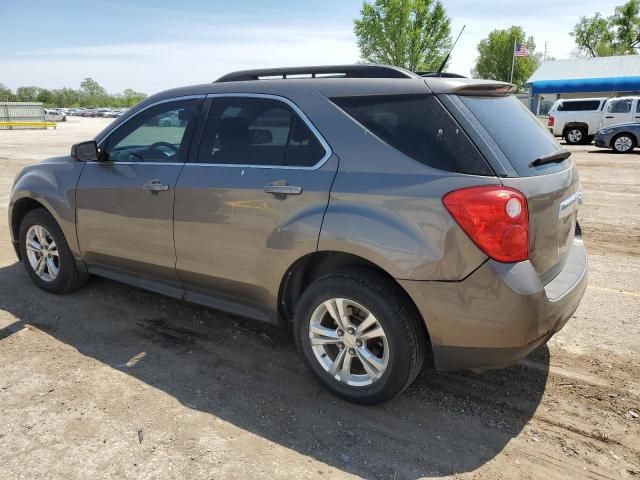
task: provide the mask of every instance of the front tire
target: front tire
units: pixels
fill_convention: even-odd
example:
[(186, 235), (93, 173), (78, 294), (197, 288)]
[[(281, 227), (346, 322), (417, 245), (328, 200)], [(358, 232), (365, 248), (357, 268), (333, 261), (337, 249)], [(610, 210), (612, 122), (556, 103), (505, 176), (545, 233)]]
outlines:
[(402, 290), (390, 280), (379, 274), (366, 270), (350, 270), (333, 273), (314, 281), (303, 293), (296, 307), (294, 319), (294, 327), (296, 344), (308, 369), (321, 384), (335, 395), (354, 403), (369, 405), (378, 404), (396, 397), (412, 383), (420, 371), (423, 363), (427, 344), (425, 331), (422, 321), (415, 308)]
[(28, 274), (38, 287), (49, 292), (59, 294), (68, 293), (81, 287), (87, 281), (87, 274), (79, 270), (61, 229), (53, 217), (45, 209), (39, 208), (27, 213), (20, 224), (19, 235), (19, 246), (23, 263)]
[(613, 138), (611, 142), (611, 147), (615, 153), (623, 154), (632, 152), (636, 145), (636, 140), (631, 134), (621, 133)]

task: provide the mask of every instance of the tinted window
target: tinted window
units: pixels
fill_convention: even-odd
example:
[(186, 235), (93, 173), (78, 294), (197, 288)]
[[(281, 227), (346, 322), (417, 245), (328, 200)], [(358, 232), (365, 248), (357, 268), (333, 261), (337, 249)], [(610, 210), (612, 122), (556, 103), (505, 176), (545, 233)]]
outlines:
[(104, 150), (105, 160), (120, 162), (182, 162), (186, 153), (185, 133), (195, 117), (198, 103), (195, 99), (164, 103), (150, 108), (127, 121), (111, 134), (107, 140)]
[(492, 175), (492, 172), (475, 146), (435, 97), (431, 95), (374, 95), (366, 96), (333, 98), (332, 101), (344, 110), (357, 121), (381, 139), (406, 155), (426, 165), (443, 170), (480, 175)]
[(608, 109), (608, 112), (613, 113), (627, 113), (631, 111), (632, 101), (631, 99), (626, 99), (622, 100), (616, 100), (611, 102)]
[(591, 111), (598, 110), (600, 106), (600, 101), (596, 100), (592, 101), (564, 101), (558, 106), (558, 111)]
[(214, 99), (206, 125), (198, 160), (201, 163), (232, 164), (239, 165), (288, 166), (309, 167), (316, 165), (324, 156), (326, 152), (317, 138), (302, 119), (285, 103), (277, 100), (258, 98), (222, 97)]
[(556, 163), (551, 163), (536, 167), (528, 167), (531, 162), (544, 155), (561, 150), (560, 146), (542, 123), (531, 113), (527, 107), (514, 96), (498, 97), (482, 97), (460, 96), (460, 100), (464, 103), (480, 122), (513, 165), (518, 174), (526, 176), (547, 172), (563, 167)]

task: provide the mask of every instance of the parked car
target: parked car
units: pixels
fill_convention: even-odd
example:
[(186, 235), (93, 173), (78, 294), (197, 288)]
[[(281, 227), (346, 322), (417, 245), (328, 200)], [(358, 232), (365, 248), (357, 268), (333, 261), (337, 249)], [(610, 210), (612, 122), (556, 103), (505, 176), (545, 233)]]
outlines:
[(597, 133), (595, 139), (595, 146), (603, 148), (610, 148), (617, 153), (630, 153), (638, 146), (638, 142), (640, 138), (640, 123), (632, 123), (619, 124), (601, 128)]
[(561, 99), (556, 101), (549, 111), (548, 125), (549, 129), (554, 136), (564, 138), (567, 143), (574, 145), (591, 143), (600, 125), (600, 121), (604, 105), (607, 100), (606, 98), (582, 98), (578, 99)]
[[(213, 83), (171, 90), (150, 96), (89, 141), (73, 145), (70, 155), (26, 167), (17, 177), (10, 196), (9, 219), (14, 248), (34, 283), (47, 292), (68, 293), (82, 286), (90, 273), (229, 312), (293, 328), (296, 345), (312, 375), (331, 392), (354, 403), (373, 404), (394, 398), (416, 379), (429, 349), (438, 370), (499, 368), (514, 364), (561, 329), (579, 305), (587, 284), (587, 256), (575, 223), (581, 196), (577, 167), (544, 126), (511, 94), (515, 86), (501, 82), (420, 76), (399, 68), (375, 64), (244, 71), (228, 74)], [(185, 119), (181, 128), (148, 127), (149, 120), (177, 115)]]
[(57, 110), (51, 109), (44, 109), (44, 115), (45, 121), (59, 122), (63, 122), (66, 121), (66, 114), (63, 113)]
[(634, 96), (628, 97), (621, 97), (609, 99), (604, 107), (599, 127), (602, 128), (617, 124), (636, 122), (640, 121), (640, 105), (639, 101), (640, 97)]

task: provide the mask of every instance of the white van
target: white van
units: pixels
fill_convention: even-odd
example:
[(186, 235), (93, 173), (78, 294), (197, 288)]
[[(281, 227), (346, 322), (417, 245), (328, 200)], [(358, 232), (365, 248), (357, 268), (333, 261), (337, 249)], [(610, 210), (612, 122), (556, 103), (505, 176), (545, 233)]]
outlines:
[(636, 122), (640, 122), (640, 97), (634, 96), (630, 96), (628, 97), (622, 97), (612, 98), (606, 101), (599, 126), (601, 128), (616, 124)]
[(568, 144), (582, 144), (591, 143), (595, 134), (599, 128), (601, 116), (608, 98), (582, 98), (580, 99), (561, 99), (556, 101), (549, 111), (548, 126), (551, 133), (557, 137), (563, 137)]

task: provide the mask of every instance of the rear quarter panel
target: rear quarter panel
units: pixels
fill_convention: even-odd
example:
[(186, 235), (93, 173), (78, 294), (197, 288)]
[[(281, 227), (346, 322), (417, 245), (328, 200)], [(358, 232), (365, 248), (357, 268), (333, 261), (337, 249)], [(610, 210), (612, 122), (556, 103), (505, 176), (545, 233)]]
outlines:
[(408, 157), (379, 139), (354, 121), (327, 99), (325, 107), (332, 121), (318, 126), (340, 160), (339, 170), (333, 185), (319, 240), (318, 251), (339, 251), (353, 254), (373, 262), (395, 278), (418, 280), (458, 280), (464, 278), (488, 258), (477, 248), (444, 208), (441, 197), (449, 191), (474, 185), (501, 184), (497, 177), (463, 175), (430, 168)]

